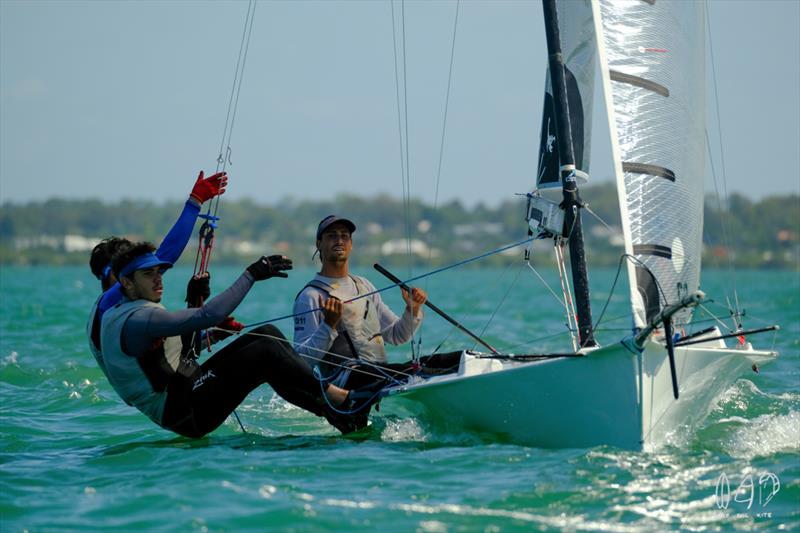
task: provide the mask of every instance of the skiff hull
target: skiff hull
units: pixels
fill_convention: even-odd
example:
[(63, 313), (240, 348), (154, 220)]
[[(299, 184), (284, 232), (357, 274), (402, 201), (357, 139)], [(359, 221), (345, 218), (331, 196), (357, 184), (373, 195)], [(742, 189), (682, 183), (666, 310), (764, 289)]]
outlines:
[(390, 404), (397, 399), (423, 419), (455, 429), (493, 434), (511, 442), (545, 448), (569, 448), (608, 445), (633, 450), (652, 449), (667, 441), (672, 432), (690, 430), (708, 414), (721, 394), (739, 377), (751, 372), (754, 364), (761, 365), (775, 358), (775, 352), (729, 348), (720, 340), (676, 348), (675, 355), (680, 397), (674, 400), (668, 356), (663, 344), (649, 341), (642, 353), (632, 352), (621, 343), (597, 349), (582, 357), (567, 357), (525, 362), (480, 358), (485, 354), (463, 353), (458, 373), (435, 377), (388, 389), (384, 402)]

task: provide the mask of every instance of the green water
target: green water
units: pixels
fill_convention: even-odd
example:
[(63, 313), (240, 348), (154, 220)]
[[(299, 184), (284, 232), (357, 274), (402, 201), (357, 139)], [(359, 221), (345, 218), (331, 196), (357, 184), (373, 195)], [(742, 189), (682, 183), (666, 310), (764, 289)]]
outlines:
[[(247, 434), (232, 419), (207, 438), (191, 442), (160, 429), (116, 397), (87, 350), (83, 322), (99, 288), (85, 268), (1, 268), (0, 275), (0, 531), (142, 530), (209, 531), (353, 531), (650, 531), (677, 530), (710, 531), (800, 529), (800, 278), (789, 272), (704, 272), (703, 290), (725, 303), (724, 287), (735, 283), (750, 328), (779, 322), (783, 329), (751, 338), (756, 347), (780, 351), (778, 361), (734, 383), (700, 427), (669, 446), (649, 454), (610, 448), (542, 450), (494, 440), (490, 437), (431, 427), (400, 410), (373, 415), (371, 429), (358, 438), (344, 438), (319, 419), (276, 399), (267, 386), (254, 391), (238, 410)], [(427, 282), (431, 300), (480, 332), (494, 345), (519, 352), (529, 349), (565, 349), (568, 345), (558, 304), (529, 269), (452, 271)], [(271, 280), (257, 285), (237, 312), (236, 318), (249, 324), (290, 313), (293, 297), (312, 273), (299, 269), (287, 280)], [(428, 313), (422, 334), (422, 351), (471, 346), (442, 320)], [(598, 337), (606, 344), (622, 338), (629, 323), (624, 285), (615, 291)], [(166, 276), (166, 306), (178, 307), (189, 271), (179, 268)], [(615, 271), (591, 272), (596, 319), (607, 297)], [(715, 488), (724, 473), (734, 495), (726, 509), (718, 508)], [(216, 268), (212, 286), (220, 289), (240, 272), (236, 268)], [(760, 478), (771, 473), (781, 488), (768, 503)], [(399, 296), (392, 290), (384, 298), (399, 311)], [(559, 282), (550, 271), (541, 273), (554, 288)], [(283, 320), (276, 325), (290, 336), (292, 323)], [(391, 354), (396, 359), (408, 358), (407, 346)], [(367, 273), (378, 286), (383, 286), (378, 274)]]

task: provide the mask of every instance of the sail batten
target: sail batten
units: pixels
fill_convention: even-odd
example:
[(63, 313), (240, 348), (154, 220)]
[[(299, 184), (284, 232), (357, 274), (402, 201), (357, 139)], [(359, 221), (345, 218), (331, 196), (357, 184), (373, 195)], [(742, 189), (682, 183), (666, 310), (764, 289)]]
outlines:
[(674, 182), (676, 179), (675, 173), (671, 170), (664, 167), (642, 163), (630, 162), (623, 162), (622, 165), (623, 172), (643, 174), (664, 178)]
[(634, 254), (639, 255), (651, 255), (661, 257), (668, 259), (672, 259), (672, 252), (671, 247), (653, 244), (635, 244), (633, 247)]
[(617, 71), (611, 69), (609, 72), (611, 81), (622, 83), (625, 83), (648, 90), (665, 97), (669, 97), (669, 89), (662, 85), (651, 80)]

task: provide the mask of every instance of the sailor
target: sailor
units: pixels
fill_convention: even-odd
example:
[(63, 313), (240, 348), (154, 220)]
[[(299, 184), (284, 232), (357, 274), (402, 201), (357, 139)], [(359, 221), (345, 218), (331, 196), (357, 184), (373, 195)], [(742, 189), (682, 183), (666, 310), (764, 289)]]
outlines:
[(107, 377), (117, 393), (130, 405), (134, 406), (160, 426), (187, 437), (199, 438), (219, 427), (250, 392), (266, 382), (284, 399), (319, 416), (324, 416), (343, 432), (351, 431), (348, 418), (339, 416), (334, 407), (346, 404), (348, 391), (333, 385), (322, 388), (307, 363), (292, 350), (290, 344), (274, 326), (263, 326), (261, 336), (247, 335), (237, 339), (200, 364), (193, 358), (181, 356), (181, 335), (218, 325), (237, 307), (256, 281), (277, 277), (287, 277), (286, 271), (292, 268), (291, 260), (281, 255), (264, 256), (247, 268), (231, 286), (200, 307), (169, 312), (160, 304), (163, 292), (162, 273), (173, 265), (154, 254), (155, 248), (150, 242), (124, 245), (112, 258), (112, 272), (122, 286), (123, 299), (103, 315), (100, 335)]
[[(410, 363), (392, 364), (387, 362), (385, 343), (399, 345), (410, 340), (423, 319), (422, 307), (428, 297), (421, 288), (412, 288), (411, 292), (401, 289), (406, 305), (400, 318), (383, 302), (379, 292), (363, 298), (357, 297), (376, 291), (375, 287), (365, 278), (350, 273), (349, 261), (353, 248), (352, 236), (357, 227), (351, 220), (330, 214), (319, 223), (316, 235), (316, 248), (321, 260), (321, 269), (296, 297), (294, 305), (295, 322), (294, 333), (294, 348), (314, 366), (318, 367), (322, 377), (332, 380), (339, 385), (354, 388), (364, 386), (376, 372), (359, 372), (341, 371), (343, 365), (352, 368), (379, 365), (381, 373), (393, 368), (400, 371), (408, 369)], [(364, 416), (362, 423), (367, 424)]]
[[(103, 240), (95, 246), (91, 253), (89, 264), (92, 272), (101, 284), (102, 293), (92, 305), (87, 326), (87, 335), (89, 339), (90, 349), (102, 371), (106, 374), (100, 343), (100, 327), (102, 315), (122, 299), (121, 287), (111, 269), (111, 257), (124, 245), (131, 244), (128, 239), (113, 236)], [(225, 172), (217, 173), (207, 178), (203, 177), (205, 173), (201, 170), (197, 179), (179, 217), (164, 239), (156, 252), (157, 256), (169, 263), (176, 262), (185, 248), (190, 238), (202, 204), (208, 200), (224, 193), (228, 179)], [(190, 292), (197, 290), (190, 280)]]

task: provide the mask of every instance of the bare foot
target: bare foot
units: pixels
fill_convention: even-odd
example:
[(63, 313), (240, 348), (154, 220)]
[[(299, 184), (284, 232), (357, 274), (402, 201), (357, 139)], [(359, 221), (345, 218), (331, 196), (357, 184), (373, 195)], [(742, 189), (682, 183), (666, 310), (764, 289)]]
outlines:
[(328, 399), (333, 405), (337, 406), (342, 404), (346, 399), (349, 391), (338, 387), (332, 384), (330, 384), (326, 390), (325, 393)]

